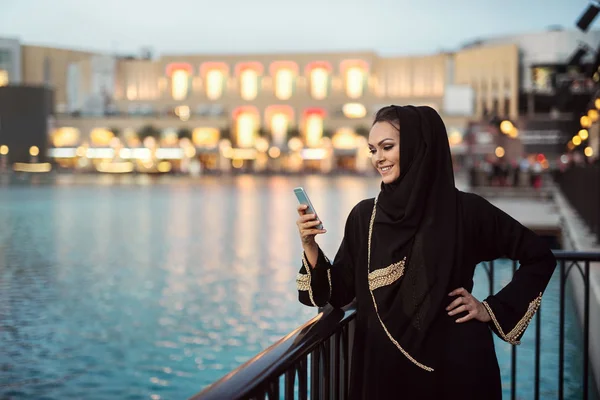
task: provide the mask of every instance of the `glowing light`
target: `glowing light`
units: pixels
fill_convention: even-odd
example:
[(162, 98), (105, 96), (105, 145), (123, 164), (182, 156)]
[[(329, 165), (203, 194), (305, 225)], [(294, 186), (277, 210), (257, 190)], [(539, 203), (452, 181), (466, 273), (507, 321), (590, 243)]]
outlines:
[(151, 136), (146, 136), (148, 137), (144, 138), (143, 143), (144, 147), (148, 148), (146, 149), (151, 149), (155, 147), (156, 145), (156, 140), (155, 138)]
[(308, 148), (302, 150), (301, 155), (304, 160), (321, 160), (325, 158), (328, 152), (324, 149), (318, 148)]
[(290, 150), (294, 151), (298, 151), (303, 147), (303, 143), (302, 142), (299, 138), (295, 137), (292, 137), (288, 142), (288, 146)]
[(280, 149), (277, 147), (271, 147), (268, 152), (268, 154), (270, 157), (275, 159), (279, 157), (281, 153)]
[(503, 147), (499, 146), (495, 149), (495, 154), (498, 158), (502, 158), (505, 154), (505, 151)]
[(134, 167), (132, 163), (128, 161), (124, 162), (100, 162), (96, 167), (97, 172), (106, 173), (120, 174), (129, 173), (133, 171)]
[(34, 157), (39, 155), (39, 148), (36, 146), (31, 146), (29, 150), (29, 154)]
[(170, 172), (172, 168), (172, 164), (168, 161), (162, 161), (158, 163), (157, 168), (158, 172), (165, 173)]
[(561, 154), (560, 161), (564, 164), (568, 163), (569, 159), (569, 157), (565, 154), (563, 154), (562, 156)]
[(137, 97), (137, 88), (135, 85), (131, 84), (127, 86), (126, 92), (126, 96), (128, 100), (135, 100)]
[(584, 149), (584, 154), (588, 157), (592, 157), (594, 153), (593, 148), (589, 146)]
[(321, 115), (314, 113), (316, 114), (310, 114), (306, 117), (305, 126), (305, 134), (306, 140), (308, 147), (316, 147), (318, 146), (323, 133), (323, 118)]
[(38, 173), (46, 173), (51, 171), (52, 167), (50, 163), (14, 163), (13, 166), (13, 170), (17, 172)]
[(580, 137), (579, 136), (575, 136), (572, 138), (572, 142), (575, 146), (579, 146), (581, 143), (582, 142)]
[(236, 121), (237, 139), (237, 143), (239, 147), (252, 147), (254, 144), (255, 134), (257, 130), (257, 118), (255, 114), (251, 112), (243, 112), (237, 116)]
[(188, 96), (189, 84), (189, 72), (183, 69), (177, 69), (172, 72), (171, 79), (171, 92), (173, 100), (184, 100)]
[(571, 141), (569, 141), (567, 145), (567, 147), (569, 150), (573, 150), (575, 147), (574, 143)]
[(195, 128), (192, 133), (192, 140), (195, 145), (199, 147), (213, 147), (217, 145), (220, 137), (220, 133), (217, 128), (207, 127), (202, 127), (198, 128)]
[(352, 149), (356, 148), (356, 136), (353, 130), (349, 128), (340, 128), (334, 135), (332, 139), (332, 143), (334, 148), (341, 149)]
[(589, 135), (588, 130), (584, 129), (582, 129), (578, 132), (578, 136), (582, 139), (580, 140), (584, 140), (588, 139)]
[(177, 106), (174, 111), (176, 115), (181, 119), (179, 120), (185, 121), (189, 120), (190, 116), (190, 107), (186, 105), (181, 105), (183, 106)]
[(6, 145), (1, 145), (0, 148), (0, 155), (7, 155), (9, 152), (9, 147)]
[(598, 110), (594, 109), (590, 109), (588, 112), (588, 118), (592, 121), (590, 122), (595, 122), (598, 120), (599, 116)]
[(232, 162), (232, 166), (237, 169), (241, 168), (242, 167), (244, 163), (243, 160), (238, 159), (234, 159)]
[(267, 152), (269, 148), (269, 144), (268, 140), (263, 137), (260, 137), (256, 139), (255, 143), (255, 147), (258, 151), (263, 153)]
[(187, 146), (184, 150), (185, 157), (189, 158), (193, 158), (196, 154), (196, 149), (192, 146)]
[(505, 120), (503, 121), (502, 121), (500, 125), (500, 129), (502, 133), (508, 135), (513, 130), (514, 126), (511, 121)]
[(351, 67), (346, 70), (346, 93), (349, 98), (355, 99), (359, 98), (363, 95), (364, 79), (364, 71), (361, 67), (355, 66), (356, 67)]
[(63, 127), (56, 129), (53, 133), (52, 138), (52, 142), (55, 147), (72, 147), (76, 145), (79, 139), (79, 129), (72, 127)]
[(175, 146), (178, 142), (178, 136), (177, 132), (173, 129), (168, 129), (163, 132), (161, 141), (161, 145), (171, 146)]
[(241, 71), (240, 78), (240, 83), (241, 97), (245, 100), (253, 100), (257, 97), (258, 91), (258, 74), (256, 70), (248, 68)]
[(592, 123), (591, 119), (586, 115), (580, 118), (580, 123), (583, 128), (587, 128), (591, 127), (591, 123)]
[(279, 112), (272, 115), (271, 120), (271, 131), (273, 142), (279, 145), (285, 142), (286, 137), (288, 129), (289, 117), (284, 113)]
[(596, 109), (600, 109), (600, 98), (597, 98), (594, 103), (596, 108)]
[(288, 68), (282, 68), (277, 71), (275, 77), (275, 94), (278, 99), (283, 100), (287, 100), (291, 98), (293, 93), (293, 88), (295, 75), (294, 71)]
[(9, 82), (9, 80), (8, 71), (4, 70), (0, 70), (0, 87), (7, 86)]
[(79, 157), (84, 157), (86, 154), (86, 148), (82, 146), (79, 146), (76, 151), (76, 155)]
[(91, 132), (90, 137), (93, 144), (99, 146), (108, 146), (111, 140), (114, 136), (113, 132), (112, 132), (105, 128), (94, 128)]
[(219, 69), (212, 69), (207, 72), (206, 77), (206, 93), (207, 97), (211, 100), (217, 100), (222, 96), (224, 83), (224, 72)]
[(463, 140), (461, 132), (457, 130), (452, 130), (448, 135), (448, 140), (450, 145), (453, 146), (459, 145)]
[(327, 98), (328, 87), (329, 73), (327, 69), (323, 67), (314, 67), (310, 72), (310, 82), (311, 94), (313, 98), (319, 100)]
[(359, 103), (346, 103), (342, 108), (342, 110), (344, 114), (347, 118), (363, 118), (367, 115), (367, 111), (364, 105)]

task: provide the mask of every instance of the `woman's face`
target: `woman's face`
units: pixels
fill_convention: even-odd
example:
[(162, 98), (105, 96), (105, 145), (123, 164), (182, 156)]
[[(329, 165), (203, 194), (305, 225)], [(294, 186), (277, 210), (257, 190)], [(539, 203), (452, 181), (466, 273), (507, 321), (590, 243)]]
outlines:
[(368, 143), (372, 164), (382, 176), (383, 183), (387, 184), (391, 183), (400, 177), (400, 139), (399, 130), (388, 122), (378, 122), (373, 125), (370, 131)]

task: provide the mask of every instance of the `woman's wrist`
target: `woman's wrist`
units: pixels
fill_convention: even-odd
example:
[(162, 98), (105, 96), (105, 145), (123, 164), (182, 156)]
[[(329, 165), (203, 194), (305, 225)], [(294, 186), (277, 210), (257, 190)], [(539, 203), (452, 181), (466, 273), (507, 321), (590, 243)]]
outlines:
[(314, 268), (317, 264), (319, 248), (316, 242), (313, 241), (312, 243), (307, 243), (303, 244), (303, 249), (305, 253), (307, 260), (308, 261), (311, 268)]

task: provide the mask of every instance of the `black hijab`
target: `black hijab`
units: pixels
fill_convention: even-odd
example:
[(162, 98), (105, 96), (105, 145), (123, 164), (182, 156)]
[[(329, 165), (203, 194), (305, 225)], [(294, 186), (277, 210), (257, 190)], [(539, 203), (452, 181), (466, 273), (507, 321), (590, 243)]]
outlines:
[(456, 259), (456, 244), (458, 228), (457, 207), (457, 192), (455, 188), (452, 164), (446, 129), (438, 113), (430, 107), (390, 106), (385, 112), (395, 112), (399, 121), (400, 141), (400, 177), (391, 184), (382, 184), (377, 202), (372, 234), (370, 272), (387, 267), (407, 257), (403, 276), (391, 285), (378, 288), (372, 291), (379, 316), (388, 335), (393, 337), (405, 351), (419, 363), (431, 369), (433, 357), (429, 357), (431, 346), (428, 352), (423, 347), (436, 316), (449, 303), (448, 288)]

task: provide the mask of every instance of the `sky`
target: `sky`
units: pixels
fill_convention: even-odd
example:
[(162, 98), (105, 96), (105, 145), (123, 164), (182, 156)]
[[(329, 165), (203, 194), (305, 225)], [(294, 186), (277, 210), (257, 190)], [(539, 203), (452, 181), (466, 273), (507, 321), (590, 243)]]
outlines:
[(382, 55), (404, 55), (433, 53), (443, 50), (455, 50), (465, 43), (477, 38), (542, 31), (553, 24), (576, 30), (575, 23), (588, 4), (588, 0), (319, 0), (212, 0), (0, 0), (0, 37), (15, 37), (25, 44), (35, 44), (102, 52), (139, 53), (142, 47), (149, 47), (157, 54), (181, 54), (194, 53), (217, 54), (316, 52), (339, 51), (374, 51)]

